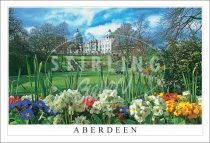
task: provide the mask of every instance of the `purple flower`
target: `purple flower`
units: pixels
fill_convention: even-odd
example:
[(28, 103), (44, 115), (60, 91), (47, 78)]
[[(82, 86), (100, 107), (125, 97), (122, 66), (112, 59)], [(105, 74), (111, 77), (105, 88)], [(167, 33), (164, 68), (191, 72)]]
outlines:
[(39, 108), (39, 109), (43, 109), (47, 108), (47, 107), (43, 101), (41, 100), (39, 100), (35, 102), (34, 105), (35, 106)]
[(13, 102), (13, 103), (9, 105), (9, 110), (10, 110), (16, 107), (20, 108), (22, 105), (22, 101), (15, 101), (17, 102)]
[(25, 99), (22, 101), (21, 100), (21, 105), (27, 108), (33, 103), (29, 100)]
[(33, 118), (34, 116), (34, 114), (32, 110), (30, 109), (25, 109), (27, 110), (23, 110), (21, 113), (21, 115), (25, 120), (29, 120)]
[(126, 106), (121, 106), (123, 107), (119, 107), (118, 110), (121, 114), (127, 115), (129, 111), (128, 107)]

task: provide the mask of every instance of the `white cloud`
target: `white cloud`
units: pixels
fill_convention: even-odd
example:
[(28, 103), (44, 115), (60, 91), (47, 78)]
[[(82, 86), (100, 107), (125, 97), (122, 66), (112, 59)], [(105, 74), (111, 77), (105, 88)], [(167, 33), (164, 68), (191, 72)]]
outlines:
[(23, 27), (29, 32), (30, 32), (32, 28), (33, 30), (34, 26), (29, 26), (31, 27)]
[(110, 14), (109, 13), (105, 13), (107, 14), (104, 14), (104, 18), (106, 19), (109, 18)]
[[(86, 8), (77, 8), (69, 9), (71, 8), (66, 8), (64, 9), (55, 9), (51, 10), (49, 14), (47, 14), (44, 18), (45, 21), (49, 22), (58, 23), (64, 21), (68, 23), (68, 24), (72, 26), (76, 26), (78, 27), (85, 23), (88, 25), (90, 25), (91, 24), (93, 19), (95, 15), (96, 14), (101, 11), (107, 9), (105, 8)], [(70, 17), (75, 17), (74, 19), (70, 19)]]
[(116, 29), (120, 27), (121, 24), (119, 23), (108, 23), (110, 24), (101, 25), (94, 27), (92, 27), (88, 29), (85, 31), (85, 35), (88, 35), (86, 34), (91, 33), (95, 38), (99, 38), (99, 39), (103, 37), (110, 28), (112, 32), (116, 30)]
[(70, 14), (71, 14), (76, 17), (78, 17), (73, 21), (72, 25), (74, 22), (74, 25), (78, 25), (78, 24), (80, 25), (86, 22), (87, 22), (88, 25), (91, 24), (92, 21), (94, 16), (98, 11), (99, 13), (99, 10), (97, 9), (83, 8), (81, 9), (64, 9), (65, 14), (69, 15)]
[(161, 19), (161, 16), (159, 15), (151, 15), (153, 16), (149, 16), (148, 19), (150, 27), (152, 28), (156, 27), (159, 23)]
[[(64, 21), (65, 21), (71, 26), (76, 26), (78, 27), (85, 23), (86, 24), (89, 26), (91, 24), (94, 17), (97, 13), (103, 10), (108, 9), (106, 8), (88, 8), (72, 8), (74, 9), (68, 8), (64, 8), (66, 9), (56, 9), (51, 12), (50, 16), (46, 16), (46, 19), (50, 21), (54, 21), (56, 17), (57, 21), (57, 22)], [(73, 19), (69, 17), (71, 17), (76, 17)]]

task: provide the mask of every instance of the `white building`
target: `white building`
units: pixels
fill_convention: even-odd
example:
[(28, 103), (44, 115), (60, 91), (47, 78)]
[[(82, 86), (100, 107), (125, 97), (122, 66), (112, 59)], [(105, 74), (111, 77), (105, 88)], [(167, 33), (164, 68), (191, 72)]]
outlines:
[(85, 54), (106, 54), (111, 53), (113, 49), (113, 45), (112, 44), (114, 40), (113, 37), (111, 30), (108, 31), (105, 35), (102, 40), (99, 40), (95, 39), (95, 38), (87, 42), (83, 42), (83, 40), (82, 35), (79, 33), (78, 28), (77, 30), (73, 37), (73, 40), (75, 44), (79, 51), (80, 51)]

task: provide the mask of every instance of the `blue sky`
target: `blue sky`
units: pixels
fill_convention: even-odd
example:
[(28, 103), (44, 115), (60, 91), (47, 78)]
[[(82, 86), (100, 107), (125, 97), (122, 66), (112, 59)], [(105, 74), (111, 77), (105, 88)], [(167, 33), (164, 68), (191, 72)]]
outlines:
[(15, 11), (18, 18), (22, 20), (24, 28), (26, 28), (29, 32), (32, 27), (38, 26), (44, 23), (51, 23), (55, 25), (65, 21), (69, 26), (69, 30), (72, 34), (78, 27), (82, 34), (88, 35), (90, 33), (96, 37), (101, 37), (110, 29), (113, 31), (117, 29), (124, 22), (133, 23), (139, 17), (144, 17), (148, 20), (150, 28), (153, 30), (157, 29), (159, 23), (162, 17), (166, 10), (162, 8), (115, 8), (106, 7), (102, 8), (16, 8)]

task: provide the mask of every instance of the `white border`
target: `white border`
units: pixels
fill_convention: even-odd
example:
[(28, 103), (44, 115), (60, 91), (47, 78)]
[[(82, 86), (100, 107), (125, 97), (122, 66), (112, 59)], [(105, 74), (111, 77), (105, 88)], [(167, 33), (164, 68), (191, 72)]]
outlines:
[[(1, 4), (1, 141), (4, 142), (50, 142), (83, 142), (81, 141), (90, 142), (98, 142), (102, 141), (117, 142), (151, 142), (155, 141), (162, 142), (167, 142), (171, 141), (176, 142), (205, 142), (209, 141), (209, 32), (209, 1), (195, 1), (191, 2), (187, 1), (121, 1), (75, 1), (9, 1), (2, 1)], [(102, 136), (95, 134), (93, 134), (98, 136), (89, 136), (88, 134), (84, 135), (80, 134), (80, 136), (72, 136), (71, 132), (73, 125), (49, 126), (45, 125), (15, 126), (7, 125), (8, 123), (7, 103), (8, 99), (8, 39), (8, 7), (92, 7), (96, 7), (100, 6), (101, 7), (203, 7), (203, 32), (202, 36), (203, 44), (202, 58), (203, 64), (202, 71), (203, 83), (202, 81), (203, 88), (202, 92), (203, 98), (203, 125), (185, 125), (181, 126), (175, 125), (152, 125), (138, 126), (139, 134), (138, 136), (128, 136), (121, 134), (119, 136), (115, 136), (113, 133), (112, 136), (108, 136), (105, 134)]]

